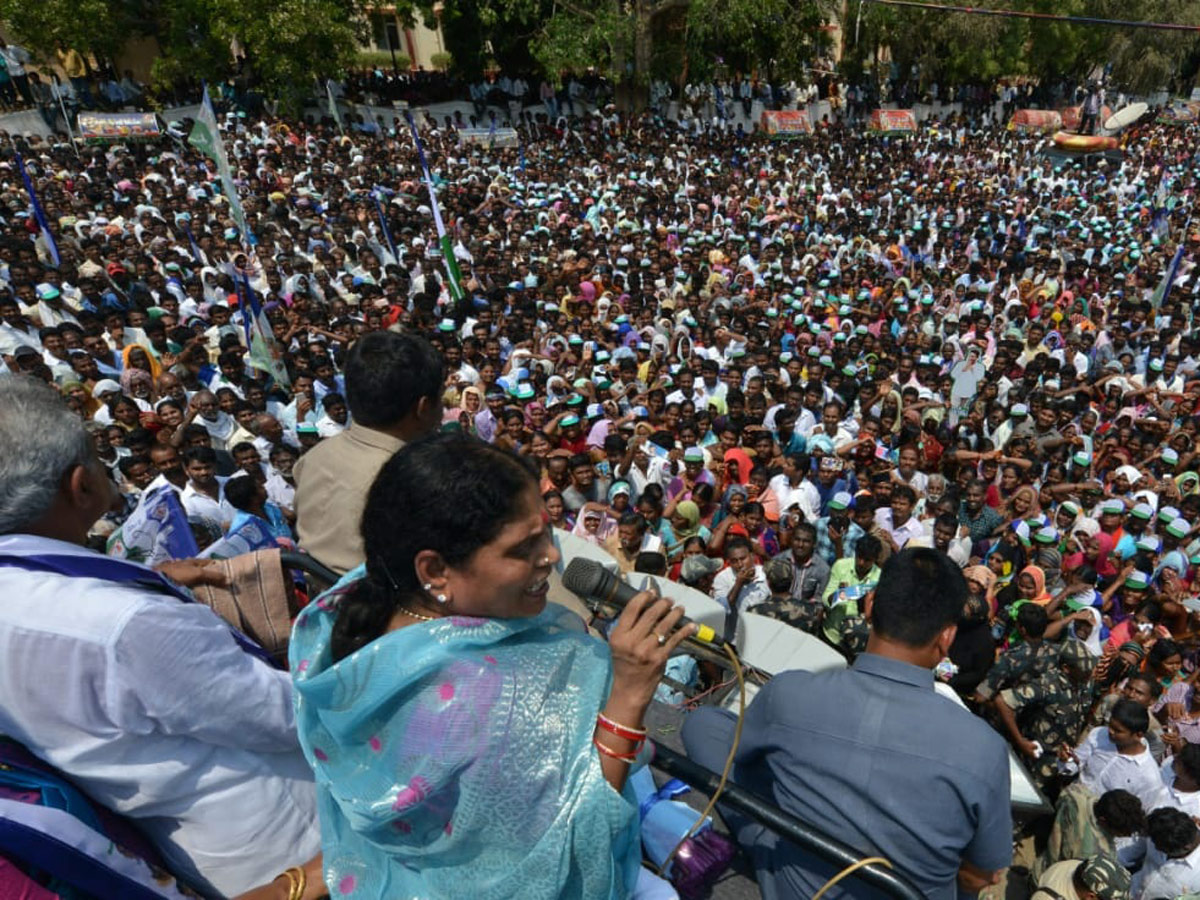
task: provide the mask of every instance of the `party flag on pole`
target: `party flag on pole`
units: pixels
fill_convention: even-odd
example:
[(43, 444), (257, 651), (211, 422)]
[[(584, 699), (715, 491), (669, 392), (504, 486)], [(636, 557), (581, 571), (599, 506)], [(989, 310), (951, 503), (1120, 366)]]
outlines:
[(275, 383), (283, 387), (290, 387), (290, 380), (287, 370), (277, 349), (271, 326), (251, 285), (247, 274), (243, 271), (241, 276), (244, 295), (243, 318), (249, 317), (251, 324), (249, 335), (249, 360), (252, 367), (268, 373), (274, 379)]
[(340, 134), (345, 135), (344, 127), (333, 91), (333, 83), (332, 79), (326, 79), (326, 89), (329, 107), (330, 112), (336, 123)]
[(373, 191), (372, 196), (375, 202), (376, 207), (382, 232), (389, 250), (396, 261), (399, 263), (400, 259), (395, 246), (386, 219), (384, 208), (380, 199), (378, 192)]
[(429, 195), (430, 205), (446, 267), (451, 294), (456, 301), (463, 300), (464, 294), (461, 285), (461, 275), (453, 249), (452, 239), (446, 231), (441, 215), (432, 178), (418, 131), (411, 112), (406, 110), (405, 116), (410, 127), (413, 140)]
[(1178, 274), (1184, 250), (1182, 243), (1178, 248), (1162, 280), (1154, 292), (1150, 300), (1152, 308), (1156, 310), (1160, 308), (1165, 300)]
[(223, 190), (230, 205), (230, 212), (238, 228), (242, 240), (252, 246), (255, 242), (255, 238), (249, 230), (233, 176), (206, 85), (205, 85), (199, 111), (188, 143), (193, 145), (216, 162)]
[(56, 266), (60, 264), (60, 255), (53, 235), (50, 229), (42, 207), (20, 153), (14, 150), (17, 165), (29, 197), (33, 215), (39, 227), (48, 251)]

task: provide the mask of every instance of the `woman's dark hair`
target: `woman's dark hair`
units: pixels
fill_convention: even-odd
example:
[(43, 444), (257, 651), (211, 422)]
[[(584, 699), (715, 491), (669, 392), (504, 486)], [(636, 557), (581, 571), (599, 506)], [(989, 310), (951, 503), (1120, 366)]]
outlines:
[(434, 550), (450, 566), (460, 566), (498, 535), (520, 510), (521, 494), (537, 487), (536, 477), (519, 459), (479, 440), (454, 434), (440, 434), (406, 445), (383, 466), (368, 495), (361, 522), (367, 573), (340, 604), (330, 643), (335, 662), (382, 635), (399, 602), (421, 591), (413, 561), (419, 551)]
[(1162, 638), (1155, 642), (1148, 652), (1147, 659), (1149, 667), (1153, 669), (1159, 667), (1170, 657), (1176, 655), (1182, 656), (1182, 650), (1179, 644), (1169, 638)]
[(132, 398), (126, 395), (114, 393), (109, 401), (109, 407), (110, 413), (114, 414), (119, 407), (124, 406), (128, 406), (140, 412), (140, 408)]
[(694, 545), (697, 545), (701, 551), (705, 551), (707, 547), (705, 540), (698, 535), (694, 535), (686, 540), (683, 545), (682, 550), (686, 551)]
[(249, 475), (238, 475), (226, 481), (223, 489), (226, 500), (237, 509), (244, 512), (253, 504), (257, 494), (257, 485), (253, 477)]

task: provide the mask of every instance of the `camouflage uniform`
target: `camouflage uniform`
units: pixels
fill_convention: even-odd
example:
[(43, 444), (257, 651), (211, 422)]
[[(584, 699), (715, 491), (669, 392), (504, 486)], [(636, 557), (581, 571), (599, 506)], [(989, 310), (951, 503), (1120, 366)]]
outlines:
[(869, 634), (869, 626), (864, 616), (860, 615), (849, 615), (842, 619), (837, 625), (838, 640), (837, 645), (847, 652), (852, 659), (865, 651)]
[(1064, 789), (1057, 803), (1055, 819), (1045, 850), (1030, 870), (1030, 875), (1035, 883), (1050, 866), (1065, 859), (1083, 859), (1104, 852), (1116, 855), (1116, 848), (1112, 838), (1098, 823), (1095, 814), (1096, 795), (1076, 782)]
[(803, 600), (786, 595), (773, 595), (770, 599), (750, 609), (753, 613), (770, 617), (779, 620), (810, 634), (820, 636), (820, 625), (825, 609), (824, 603), (818, 598)]
[(1126, 900), (1130, 897), (1131, 881), (1130, 873), (1122, 867), (1115, 856), (1110, 853), (1100, 853), (1085, 860), (1073, 859), (1065, 860), (1052, 866), (1041, 878), (1030, 900), (1075, 900), (1079, 895), (1073, 884), (1073, 878), (1077, 869), (1085, 889), (1095, 894), (1098, 900)]
[(984, 680), (976, 689), (982, 696), (989, 699), (998, 691), (1013, 688), (1036, 680), (1057, 667), (1057, 660), (1060, 647), (1055, 644), (1043, 641), (1035, 645), (1024, 643), (1003, 652), (992, 666)]
[(1037, 679), (1003, 691), (1000, 695), (1004, 702), (1016, 714), (1022, 733), (1028, 740), (1037, 742), (1043, 747), (1043, 754), (1036, 762), (1023, 760), (1040, 786), (1044, 788), (1053, 782), (1057, 769), (1057, 748), (1063, 744), (1074, 747), (1085, 726), (1093, 695), (1091, 682), (1080, 685), (1073, 683), (1057, 665), (1054, 670)]

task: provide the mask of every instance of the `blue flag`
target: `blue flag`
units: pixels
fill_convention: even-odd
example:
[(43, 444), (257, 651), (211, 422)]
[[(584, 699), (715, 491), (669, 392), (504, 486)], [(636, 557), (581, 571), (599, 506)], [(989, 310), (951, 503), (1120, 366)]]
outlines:
[(276, 354), (276, 344), (270, 323), (264, 314), (259, 299), (250, 284), (247, 274), (243, 271), (241, 279), (244, 295), (243, 320), (250, 319), (248, 335), (248, 356), (251, 367), (267, 373), (273, 380), (275, 384), (287, 388), (291, 384), (289, 375), (280, 355)]
[(372, 196), (375, 202), (382, 232), (389, 250), (398, 263), (400, 259), (397, 253), (387, 222), (383, 206), (379, 196), (378, 192), (372, 192)]
[(415, 148), (418, 154), (421, 169), (427, 180), (429, 180), (429, 171), (422, 143), (413, 117), (410, 111), (405, 110), (404, 114), (411, 131)]
[(196, 264), (201, 267), (203, 266), (203, 259), (200, 251), (189, 225), (185, 221), (184, 227)]
[(56, 266), (60, 264), (60, 255), (54, 238), (47, 221), (43, 210), (25, 166), (22, 156), (19, 152), (14, 151), (18, 168), (28, 194), (33, 214), (40, 229), (48, 250)]
[(1177, 250), (1162, 280), (1154, 292), (1150, 300), (1152, 308), (1156, 310), (1160, 308), (1165, 300), (1178, 274), (1184, 250), (1182, 243)]
[(186, 514), (174, 489), (165, 485), (143, 494), (136, 509), (108, 539), (106, 549), (107, 555), (152, 565), (174, 559), (192, 558), (199, 552), (195, 538), (189, 526)]

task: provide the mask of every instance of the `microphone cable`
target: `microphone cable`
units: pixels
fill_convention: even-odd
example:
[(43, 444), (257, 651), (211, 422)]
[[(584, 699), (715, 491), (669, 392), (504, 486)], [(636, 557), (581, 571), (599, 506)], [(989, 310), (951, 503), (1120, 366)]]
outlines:
[(685, 842), (695, 834), (714, 809), (727, 784), (740, 742), (746, 708), (746, 689), (744, 673), (735, 650), (728, 641), (724, 641), (721, 646), (729, 659), (737, 680), (739, 693), (739, 708), (732, 742), (717, 787), (706, 805), (694, 823), (657, 868), (657, 874), (664, 877), (666, 870)]

